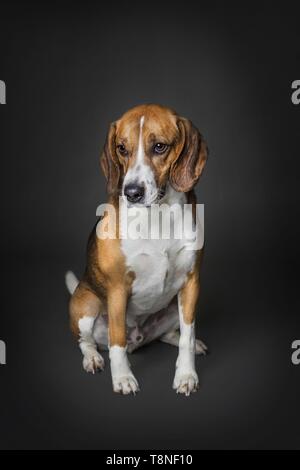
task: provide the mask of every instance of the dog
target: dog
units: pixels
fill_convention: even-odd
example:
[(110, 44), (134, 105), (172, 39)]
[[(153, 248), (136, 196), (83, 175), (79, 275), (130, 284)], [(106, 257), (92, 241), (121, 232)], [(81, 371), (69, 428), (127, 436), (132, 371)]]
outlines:
[(200, 287), (200, 267), (203, 249), (191, 250), (185, 237), (180, 239), (160, 237), (156, 239), (121, 237), (127, 215), (123, 215), (125, 209), (130, 212), (137, 208), (142, 210), (141, 229), (145, 226), (149, 211), (153, 205), (176, 207), (172, 220), (173, 227), (177, 225), (179, 215), (178, 208), (190, 207), (195, 219), (196, 198), (193, 189), (203, 171), (208, 155), (207, 145), (200, 133), (188, 119), (179, 116), (171, 109), (158, 105), (142, 105), (129, 110), (118, 120), (110, 125), (100, 162), (107, 182), (108, 203), (119, 213), (114, 237), (99, 237), (97, 232), (110, 222), (110, 214), (108, 210), (94, 228), (88, 240), (86, 270), (80, 282), (70, 270), (66, 275), (66, 283), (71, 296), (69, 309), (71, 329), (78, 340), (83, 357), (83, 366), (86, 371), (94, 373), (104, 369), (104, 361), (99, 350), (109, 349), (113, 391), (127, 395), (139, 391), (139, 385), (131, 369), (127, 354), (157, 338), (179, 348), (173, 387), (179, 393), (188, 396), (197, 390), (199, 382), (195, 367), (195, 353), (205, 354), (207, 349), (203, 342), (195, 338), (195, 316)]

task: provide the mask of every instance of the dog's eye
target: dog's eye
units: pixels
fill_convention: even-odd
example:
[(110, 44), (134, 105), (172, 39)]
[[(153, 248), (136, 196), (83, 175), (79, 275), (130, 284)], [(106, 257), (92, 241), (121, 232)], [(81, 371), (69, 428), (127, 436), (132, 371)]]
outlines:
[(167, 150), (168, 146), (167, 144), (161, 143), (156, 143), (154, 146), (153, 150), (155, 154), (162, 154)]
[(124, 156), (127, 156), (128, 154), (128, 152), (123, 144), (119, 144), (118, 146), (117, 144), (117, 148), (120, 154)]

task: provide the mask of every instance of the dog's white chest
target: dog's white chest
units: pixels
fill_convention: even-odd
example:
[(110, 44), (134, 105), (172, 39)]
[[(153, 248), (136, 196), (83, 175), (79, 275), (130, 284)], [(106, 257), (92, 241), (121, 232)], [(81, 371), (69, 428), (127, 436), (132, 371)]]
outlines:
[(128, 268), (135, 273), (135, 279), (133, 283), (131, 296), (128, 307), (129, 312), (136, 314), (154, 313), (167, 306), (183, 285), (185, 281), (187, 273), (191, 271), (194, 263), (194, 252), (185, 250), (177, 240), (172, 245), (164, 244), (158, 241), (147, 241), (143, 240), (135, 247), (135, 251), (127, 250), (129, 244), (126, 241), (123, 245), (124, 251)]
[[(128, 307), (128, 313), (132, 315), (140, 315), (154, 313), (166, 307), (184, 284), (187, 274), (192, 270), (195, 260), (195, 251), (189, 249), (189, 241), (184, 237), (179, 239), (171, 238), (165, 239), (161, 238), (157, 239), (146, 238), (132, 239), (126, 238), (122, 240), (121, 247), (126, 259), (126, 264), (129, 270), (134, 272), (135, 276), (132, 287), (132, 294), (129, 300)], [(143, 219), (141, 222), (140, 232), (143, 233)], [(173, 222), (176, 223), (176, 214)]]

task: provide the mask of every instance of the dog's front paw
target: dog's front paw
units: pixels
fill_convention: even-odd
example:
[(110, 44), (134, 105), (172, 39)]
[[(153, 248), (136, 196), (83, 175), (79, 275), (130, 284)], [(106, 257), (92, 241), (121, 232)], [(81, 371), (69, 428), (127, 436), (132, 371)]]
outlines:
[(113, 384), (113, 388), (114, 392), (119, 393), (126, 395), (132, 393), (135, 395), (139, 390), (139, 386), (137, 381), (132, 373), (128, 373), (127, 375), (121, 376), (116, 376), (112, 378)]
[(104, 365), (105, 365), (103, 357), (96, 351), (93, 351), (95, 352), (89, 354), (85, 354), (83, 360), (83, 367), (85, 371), (91, 373), (95, 374), (95, 372), (101, 371), (104, 369)]
[(174, 380), (173, 384), (173, 388), (175, 389), (177, 393), (185, 394), (187, 396), (191, 395), (189, 394), (195, 392), (196, 392), (199, 387), (199, 383), (198, 376), (195, 370), (187, 371), (177, 369)]

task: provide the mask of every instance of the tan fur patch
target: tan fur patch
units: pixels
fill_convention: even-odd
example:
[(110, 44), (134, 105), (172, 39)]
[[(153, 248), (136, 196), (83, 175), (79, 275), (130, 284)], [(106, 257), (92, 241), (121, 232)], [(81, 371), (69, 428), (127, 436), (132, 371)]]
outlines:
[(79, 336), (79, 330), (78, 326), (79, 320), (85, 316), (89, 316), (96, 317), (103, 308), (103, 306), (98, 296), (97, 296), (92, 292), (87, 284), (82, 280), (75, 291), (70, 300), (69, 310), (70, 318), (70, 325), (72, 333), (77, 337)]
[[(119, 230), (119, 224), (117, 219), (116, 235), (116, 239), (101, 239), (97, 237), (95, 226), (90, 238), (88, 245), (88, 261), (86, 271), (83, 279), (80, 283), (72, 297), (70, 303), (71, 325), (72, 331), (78, 335), (78, 322), (84, 315), (95, 316), (104, 311), (108, 312), (109, 324), (110, 344), (122, 346), (126, 345), (126, 334), (125, 315), (128, 296), (130, 295), (132, 283), (135, 277), (134, 273), (127, 270), (124, 257), (120, 247)], [(118, 213), (118, 197), (109, 201), (115, 205), (117, 215)], [(108, 213), (103, 219), (105, 222), (105, 217), (109, 217)]]
[[(186, 282), (181, 291), (181, 303), (183, 312), (183, 316), (185, 323), (190, 324), (194, 321), (196, 312), (196, 307), (200, 292), (200, 268), (203, 255), (203, 249), (198, 251), (197, 252), (196, 260), (192, 271), (188, 274)], [(193, 215), (195, 221), (196, 213), (196, 197), (194, 191), (189, 191), (187, 198), (187, 203), (193, 205)]]

